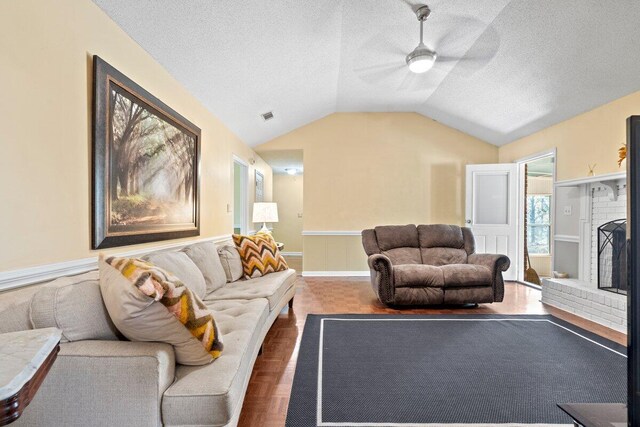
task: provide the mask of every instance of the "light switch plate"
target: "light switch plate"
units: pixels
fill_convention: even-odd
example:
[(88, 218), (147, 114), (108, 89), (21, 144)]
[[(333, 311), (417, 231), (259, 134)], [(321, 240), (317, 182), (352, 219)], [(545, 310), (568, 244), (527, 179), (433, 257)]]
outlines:
[(568, 206), (564, 206), (564, 210), (563, 213), (568, 216), (572, 214), (572, 208), (569, 204)]

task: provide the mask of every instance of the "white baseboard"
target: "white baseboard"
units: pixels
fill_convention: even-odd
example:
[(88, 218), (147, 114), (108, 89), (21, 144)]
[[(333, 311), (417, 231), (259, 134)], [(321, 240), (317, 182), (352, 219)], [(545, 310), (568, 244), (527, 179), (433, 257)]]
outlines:
[(302, 274), (303, 277), (369, 277), (371, 272), (367, 271), (303, 271)]
[[(79, 274), (93, 270), (98, 267), (98, 257), (96, 252), (96, 256), (92, 257), (25, 268), (0, 272), (0, 291), (36, 284), (55, 279), (59, 277)], [(139, 249), (118, 253), (114, 253), (109, 255), (130, 257), (145, 255), (150, 253), (171, 250), (178, 250), (195, 243), (211, 241), (218, 243), (230, 239), (231, 234), (213, 237), (167, 244)]]
[(280, 253), (284, 256), (295, 257), (301, 257), (303, 256), (303, 252), (284, 252), (284, 251)]

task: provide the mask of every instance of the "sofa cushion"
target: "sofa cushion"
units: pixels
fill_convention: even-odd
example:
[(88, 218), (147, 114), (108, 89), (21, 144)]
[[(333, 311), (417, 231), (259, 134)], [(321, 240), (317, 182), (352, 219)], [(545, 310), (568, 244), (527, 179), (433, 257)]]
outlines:
[(382, 251), (382, 254), (388, 257), (391, 261), (393, 265), (406, 264), (422, 264), (421, 254), (419, 248), (407, 247), (401, 247), (399, 248), (395, 248), (384, 251)]
[(234, 245), (226, 244), (218, 247), (218, 252), (226, 277), (227, 282), (234, 282), (241, 279), (243, 276), (243, 267), (239, 252)]
[(457, 249), (446, 247), (435, 247), (431, 248), (420, 248), (421, 253), (422, 263), (435, 266), (441, 266), (451, 264), (467, 264), (467, 252), (463, 249)]
[(55, 327), (62, 331), (61, 342), (70, 342), (84, 340), (118, 340), (117, 330), (110, 318), (106, 308), (100, 291), (98, 270), (77, 276), (62, 277), (39, 288), (32, 298), (30, 304), (30, 319), (33, 328), (40, 328)]
[(494, 292), (492, 286), (476, 286), (469, 288), (450, 288), (444, 290), (444, 304), (457, 304), (480, 303), (489, 303), (494, 302)]
[(434, 266), (418, 264), (416, 265), (408, 264), (406, 265), (393, 265), (393, 271), (394, 283), (396, 288), (407, 287), (440, 287), (444, 286), (444, 278), (442, 269)]
[(430, 225), (419, 225), (417, 228), (419, 239), (420, 248), (446, 247), (447, 248), (464, 249), (464, 239), (462, 231), (460, 227), (455, 225), (437, 224)]
[(483, 266), (470, 264), (452, 264), (439, 267), (443, 270), (445, 288), (450, 287), (488, 286), (492, 285), (491, 271), (487, 268)]
[(175, 252), (163, 252), (153, 253), (144, 257), (145, 260), (179, 278), (181, 282), (185, 285), (201, 299), (205, 297), (207, 290), (205, 279), (202, 273), (198, 267), (189, 257), (186, 253), (174, 251)]
[(188, 246), (182, 249), (200, 270), (204, 278), (206, 286), (206, 295), (222, 287), (226, 282), (226, 275), (217, 250), (217, 247), (214, 242), (204, 242)]
[(286, 292), (294, 285), (297, 278), (296, 270), (289, 269), (285, 271), (273, 273), (259, 278), (236, 282), (228, 285), (207, 296), (204, 302), (223, 300), (248, 300), (258, 298), (266, 298), (269, 303), (269, 310), (273, 310)]
[(418, 248), (419, 246), (418, 233), (415, 225), (411, 224), (401, 226), (397, 225), (385, 226), (379, 226), (375, 227), (376, 238), (379, 247), (381, 251), (387, 251), (391, 249), (403, 247), (409, 247)]
[(396, 289), (394, 299), (394, 304), (401, 305), (435, 305), (442, 304), (444, 300), (444, 289), (435, 287), (405, 287)]
[(244, 389), (250, 375), (254, 360), (261, 344), (263, 329), (268, 317), (268, 303), (265, 299), (260, 298), (249, 301), (239, 300), (206, 301), (207, 306), (216, 313), (216, 317), (220, 330), (225, 338), (225, 351), (214, 363), (199, 367), (176, 365), (176, 381), (166, 390), (162, 400), (163, 425), (170, 426), (198, 425), (217, 426), (226, 425), (232, 418), (238, 407), (242, 404)]
[(0, 293), (0, 333), (12, 332), (32, 329), (29, 313), (30, 309), (30, 303), (33, 296), (41, 287), (41, 285), (36, 285)]
[(99, 260), (100, 286), (105, 304), (112, 319), (119, 331), (132, 341), (150, 341), (165, 342), (174, 346), (177, 361), (182, 364), (191, 365), (200, 365), (209, 363), (220, 356), (223, 347), (220, 334), (211, 312), (197, 296), (175, 276), (150, 263), (139, 259), (110, 257), (106, 259), (101, 255)]
[(241, 259), (245, 279), (250, 279), (260, 277), (275, 272), (287, 270), (288, 266), (284, 258), (281, 254), (272, 236), (267, 233), (259, 233), (250, 236), (235, 234), (232, 237)]

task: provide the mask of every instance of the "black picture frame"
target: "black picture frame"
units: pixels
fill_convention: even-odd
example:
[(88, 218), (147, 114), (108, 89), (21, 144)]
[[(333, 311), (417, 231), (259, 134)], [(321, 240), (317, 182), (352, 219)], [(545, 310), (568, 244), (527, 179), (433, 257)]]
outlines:
[[(92, 249), (99, 249), (195, 236), (200, 235), (200, 172), (201, 130), (196, 126), (95, 54), (93, 58), (92, 186)], [(127, 126), (138, 134), (136, 144), (135, 154), (124, 157), (122, 148)], [(143, 125), (130, 125), (132, 115), (124, 114), (133, 110), (142, 112), (148, 121)], [(136, 182), (135, 187), (144, 186), (157, 190), (151, 192), (154, 199), (146, 200), (149, 191), (136, 190), (135, 200), (131, 202), (131, 180)], [(132, 179), (129, 166), (119, 167), (126, 164), (136, 165), (136, 175)], [(144, 179), (138, 177), (141, 163), (146, 166)], [(138, 210), (119, 208), (123, 205), (128, 208), (131, 204)], [(126, 126), (122, 125), (124, 118), (129, 120)], [(114, 140), (120, 140), (118, 149)], [(165, 181), (159, 181), (158, 176), (164, 177)], [(126, 197), (121, 196), (125, 187)], [(123, 105), (132, 108), (125, 111)], [(162, 198), (156, 195), (162, 191)]]

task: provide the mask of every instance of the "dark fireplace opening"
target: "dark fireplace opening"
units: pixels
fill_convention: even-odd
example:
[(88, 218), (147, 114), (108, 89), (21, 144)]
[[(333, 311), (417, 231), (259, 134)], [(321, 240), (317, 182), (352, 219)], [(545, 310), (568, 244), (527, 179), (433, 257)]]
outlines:
[(598, 288), (616, 293), (627, 294), (627, 258), (626, 219), (619, 219), (604, 224), (598, 228)]

